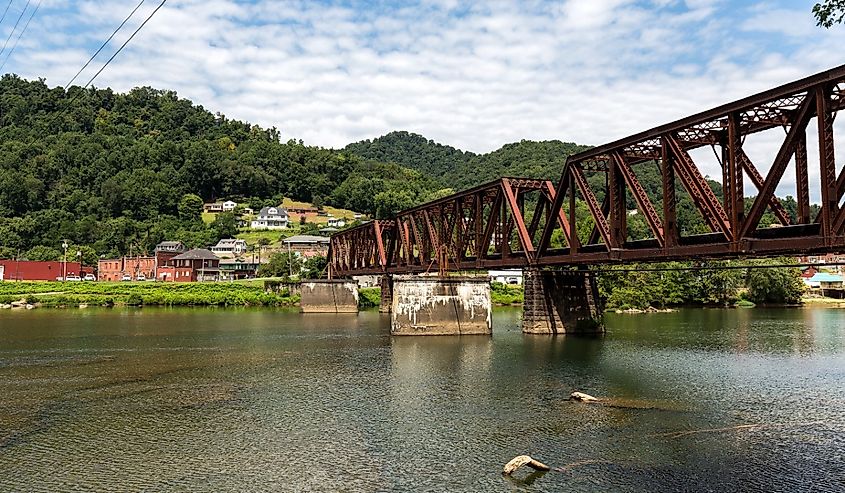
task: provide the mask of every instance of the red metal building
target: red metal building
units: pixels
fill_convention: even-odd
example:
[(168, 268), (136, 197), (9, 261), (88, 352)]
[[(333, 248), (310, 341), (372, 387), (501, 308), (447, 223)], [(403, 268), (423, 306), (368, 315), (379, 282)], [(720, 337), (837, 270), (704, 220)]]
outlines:
[(66, 262), (66, 271), (63, 273), (63, 266), (64, 262), (58, 261), (35, 261), (13, 260), (0, 260), (0, 264), (4, 267), (4, 278), (6, 281), (21, 280), (31, 280), (54, 281), (66, 275), (77, 275), (81, 276), (86, 273), (79, 262)]

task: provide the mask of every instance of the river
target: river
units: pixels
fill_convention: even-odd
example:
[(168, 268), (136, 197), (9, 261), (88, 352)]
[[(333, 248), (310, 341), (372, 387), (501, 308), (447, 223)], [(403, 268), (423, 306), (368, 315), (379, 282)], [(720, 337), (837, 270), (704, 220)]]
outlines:
[[(140, 309), (0, 311), (0, 491), (661, 491), (845, 491), (845, 310), (820, 308), (786, 309), (683, 310), (673, 313), (607, 316), (608, 335), (597, 339), (525, 336), (520, 331), (520, 309), (496, 309), (493, 337), (390, 338), (389, 319), (373, 311), (354, 315), (301, 315), (295, 311), (260, 309)], [(512, 457), (527, 453), (558, 469), (541, 475), (520, 469), (514, 478), (501, 477), (501, 467)], [(600, 404), (582, 404), (567, 400), (574, 389), (607, 399)]]

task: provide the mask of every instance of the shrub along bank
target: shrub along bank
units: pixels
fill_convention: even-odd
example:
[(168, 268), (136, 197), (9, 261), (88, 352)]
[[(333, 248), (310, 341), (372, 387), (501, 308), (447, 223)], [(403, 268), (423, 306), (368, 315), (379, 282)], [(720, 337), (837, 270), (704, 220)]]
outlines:
[(298, 295), (291, 295), (285, 288), (276, 293), (265, 291), (261, 282), (235, 283), (179, 283), (127, 282), (117, 283), (93, 282), (0, 282), (0, 304), (6, 304), (24, 299), (27, 303), (45, 306), (55, 306), (87, 304), (92, 305), (125, 305), (138, 306), (143, 305), (176, 306), (186, 305), (201, 306), (291, 306), (299, 302)]

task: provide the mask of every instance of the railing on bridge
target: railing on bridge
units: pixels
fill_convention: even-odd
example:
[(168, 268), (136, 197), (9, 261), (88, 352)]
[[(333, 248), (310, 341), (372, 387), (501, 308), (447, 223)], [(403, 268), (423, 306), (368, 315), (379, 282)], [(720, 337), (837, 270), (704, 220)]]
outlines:
[[(845, 192), (845, 169), (836, 172), (834, 139), (834, 118), (845, 105), (845, 65), (834, 69), (568, 157), (556, 189), (550, 181), (507, 177), (397, 214), (396, 220), (373, 221), (331, 236), (330, 271), (337, 276), (363, 274), (486, 269), (492, 267), (518, 267), (789, 254), (835, 251), (845, 248), (845, 207), (839, 207)], [(684, 235), (678, 225), (677, 190), (686, 192), (711, 233)], [(794, 223), (775, 193), (791, 163), (795, 173), (797, 212)], [(629, 195), (649, 227), (650, 239), (631, 239), (627, 225)], [(645, 166), (658, 167), (662, 189), (659, 204), (653, 204), (638, 177)], [(710, 158), (722, 173), (722, 200), (714, 193), (701, 170), (707, 151), (715, 155)], [(764, 176), (746, 152), (755, 140), (755, 150), (770, 148), (773, 156)], [(820, 206), (815, 216), (811, 215), (809, 167), (818, 165)], [(778, 221), (779, 227), (760, 227), (761, 218), (768, 209)], [(576, 200), (585, 202), (589, 210), (589, 217), (576, 217)], [(810, 159), (808, 141), (818, 145), (818, 155)], [(757, 195), (746, 214), (745, 198)], [(753, 185), (753, 193), (745, 194), (746, 180)], [(818, 135), (808, 140), (808, 128)], [(598, 172), (604, 179), (589, 178)]]

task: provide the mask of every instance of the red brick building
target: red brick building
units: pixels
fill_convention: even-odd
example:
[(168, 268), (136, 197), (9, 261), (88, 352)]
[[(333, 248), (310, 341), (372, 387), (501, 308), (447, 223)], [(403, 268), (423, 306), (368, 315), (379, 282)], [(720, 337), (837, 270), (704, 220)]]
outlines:
[(194, 249), (174, 257), (169, 261), (169, 265), (158, 268), (158, 280), (173, 282), (181, 282), (214, 281), (219, 280), (220, 272), (219, 264), (220, 262), (219, 258), (210, 251), (206, 249)]
[(0, 264), (4, 269), (4, 278), (6, 281), (21, 280), (31, 280), (54, 281), (66, 275), (75, 275), (82, 276), (85, 272), (79, 262), (66, 262), (65, 269), (63, 273), (63, 261), (44, 261), (0, 260)]
[(155, 279), (156, 261), (155, 257), (143, 256), (131, 257), (125, 256), (118, 259), (106, 259), (98, 261), (98, 280), (103, 281), (121, 281), (124, 275), (130, 276), (132, 280), (143, 279)]

